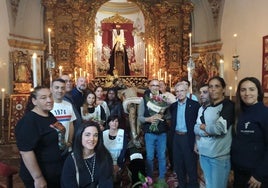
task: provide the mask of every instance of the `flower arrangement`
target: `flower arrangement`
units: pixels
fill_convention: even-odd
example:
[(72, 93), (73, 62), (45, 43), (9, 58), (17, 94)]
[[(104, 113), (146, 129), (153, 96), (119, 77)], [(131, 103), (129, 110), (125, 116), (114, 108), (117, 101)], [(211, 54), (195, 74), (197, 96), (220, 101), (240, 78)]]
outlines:
[(147, 106), (149, 110), (149, 112), (151, 116), (156, 115), (157, 119), (158, 119), (156, 122), (152, 123), (151, 124), (149, 128), (151, 132), (155, 132), (158, 131), (158, 125), (159, 121), (164, 121), (162, 118), (163, 115), (165, 111), (168, 107), (170, 105), (169, 100), (167, 97), (161, 94), (153, 95), (155, 94), (150, 93), (149, 97), (147, 99)]
[(140, 181), (134, 184), (132, 187), (137, 187), (135, 186), (141, 185), (142, 187), (143, 188), (147, 188), (151, 185), (152, 185), (153, 182), (151, 177), (147, 176), (146, 178), (139, 170), (138, 175)]

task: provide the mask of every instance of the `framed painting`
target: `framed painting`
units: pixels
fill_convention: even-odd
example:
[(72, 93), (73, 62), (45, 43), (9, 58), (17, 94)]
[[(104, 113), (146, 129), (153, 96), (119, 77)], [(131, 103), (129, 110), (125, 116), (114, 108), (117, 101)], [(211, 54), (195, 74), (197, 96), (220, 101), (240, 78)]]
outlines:
[(265, 96), (268, 96), (268, 35), (267, 35), (263, 37), (263, 56), (262, 73), (262, 85)]

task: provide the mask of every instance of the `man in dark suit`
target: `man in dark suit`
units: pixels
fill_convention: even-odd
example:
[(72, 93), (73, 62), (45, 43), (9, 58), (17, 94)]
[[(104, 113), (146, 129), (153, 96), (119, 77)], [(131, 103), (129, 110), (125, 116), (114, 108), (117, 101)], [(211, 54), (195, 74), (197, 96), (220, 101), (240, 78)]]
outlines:
[(194, 151), (195, 136), (194, 131), (194, 127), (198, 113), (198, 110), (200, 106), (199, 103), (188, 98), (187, 97), (187, 87), (180, 81), (175, 87), (175, 91), (178, 101), (172, 104), (170, 108), (172, 121), (171, 129), (173, 134), (173, 153), (174, 169), (177, 175), (179, 183), (178, 188), (199, 188), (197, 177), (197, 156)]

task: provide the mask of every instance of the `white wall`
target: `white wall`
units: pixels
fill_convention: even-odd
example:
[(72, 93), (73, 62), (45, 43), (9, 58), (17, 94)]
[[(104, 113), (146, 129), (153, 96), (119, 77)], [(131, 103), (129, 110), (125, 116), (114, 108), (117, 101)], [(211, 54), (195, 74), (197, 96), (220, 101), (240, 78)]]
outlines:
[(12, 34), (16, 34), (21, 36), (28, 37), (35, 39), (42, 39), (43, 37), (43, 8), (41, 4), (41, 0), (33, 0), (35, 1), (29, 0), (21, 0), (19, 6), (16, 22), (14, 29), (14, 33)]
[[(234, 88), (241, 79), (247, 76), (252, 76), (257, 77), (261, 82), (262, 76), (262, 37), (268, 34), (268, 20), (267, 22), (268, 14), (267, 8), (268, 6), (268, 0), (258, 0), (254, 1), (250, 0), (225, 0), (225, 4), (224, 9), (222, 23), (221, 33), (223, 45), (222, 52), (224, 55), (224, 59), (225, 79), (228, 86), (232, 86)], [(235, 43), (236, 43), (240, 61), (241, 68), (238, 72), (238, 79), (235, 83), (235, 75), (232, 69), (232, 57), (234, 53)], [(232, 35), (236, 32), (238, 35), (236, 39)]]
[(4, 88), (8, 91), (10, 86), (9, 86), (8, 81), (9, 79), (8, 80), (9, 73), (8, 75), (9, 69), (9, 50), (8, 39), (7, 41), (9, 34), (9, 25), (7, 8), (6, 1), (2, 0), (0, 2), (0, 45), (0, 76), (1, 74), (0, 83), (0, 88)]

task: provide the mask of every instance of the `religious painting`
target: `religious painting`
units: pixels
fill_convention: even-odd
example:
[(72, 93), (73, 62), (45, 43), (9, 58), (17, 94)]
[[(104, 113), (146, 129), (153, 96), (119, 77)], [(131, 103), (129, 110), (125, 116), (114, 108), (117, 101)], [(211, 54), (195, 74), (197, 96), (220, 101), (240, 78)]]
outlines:
[(8, 123), (8, 142), (15, 142), (15, 127), (17, 123), (23, 116), (25, 112), (26, 108), (28, 102), (29, 94), (14, 94), (10, 96), (9, 116)]
[(262, 75), (262, 84), (265, 95), (266, 96), (268, 96), (268, 35), (263, 37), (263, 58)]
[(35, 60), (35, 70), (33, 70), (33, 60), (32, 55), (28, 53), (28, 51), (22, 52), (24, 51), (16, 51), (18, 50), (10, 52), (10, 61), (12, 62), (13, 66), (13, 75), (14, 93), (29, 93), (32, 87), (33, 88), (34, 87), (33, 78), (33, 73), (35, 72), (37, 77), (36, 80), (36, 84), (38, 85), (42, 85), (42, 80), (44, 73), (43, 74), (44, 69), (42, 65), (44, 64), (43, 61), (43, 56), (37, 56)]

